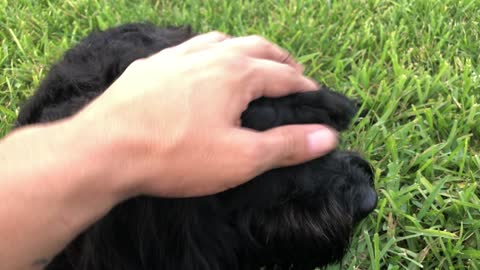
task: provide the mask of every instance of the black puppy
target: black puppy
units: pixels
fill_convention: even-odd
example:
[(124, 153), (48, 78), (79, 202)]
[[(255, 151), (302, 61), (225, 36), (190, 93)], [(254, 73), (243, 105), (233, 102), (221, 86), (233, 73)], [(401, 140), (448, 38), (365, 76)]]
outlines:
[[(66, 247), (46, 269), (50, 270), (200, 270), (271, 269), (312, 269), (339, 261), (347, 250), (354, 226), (375, 208), (377, 196), (373, 188), (372, 172), (369, 164), (358, 155), (351, 152), (334, 151), (326, 156), (300, 165), (270, 171), (241, 186), (216, 195), (187, 199), (167, 199), (147, 197), (138, 197), (120, 204)], [(126, 68), (134, 60), (148, 56), (163, 49), (181, 43), (194, 35), (189, 30), (181, 28), (160, 28), (147, 24), (131, 24), (92, 34), (66, 53), (63, 59), (52, 68), (36, 93), (22, 108), (16, 126), (52, 121), (72, 115), (105, 90)], [(343, 96), (325, 88), (315, 92), (303, 93), (275, 99), (262, 98), (251, 103), (242, 117), (242, 124), (246, 127), (262, 130), (281, 125), (304, 123), (325, 123), (339, 130), (345, 130), (356, 111), (353, 103)]]

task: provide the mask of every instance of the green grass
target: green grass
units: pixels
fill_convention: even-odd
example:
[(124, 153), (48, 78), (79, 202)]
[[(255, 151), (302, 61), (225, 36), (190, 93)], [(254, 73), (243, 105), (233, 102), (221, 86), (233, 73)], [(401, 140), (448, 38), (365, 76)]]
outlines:
[(352, 1), (331, 1), (296, 0), (286, 1), (172, 0), (168, 1), (124, 0), (113, 1), (81, 0), (0, 0), (0, 137), (7, 133), (18, 112), (18, 107), (32, 92), (46, 73), (50, 64), (69, 47), (90, 31), (132, 21), (151, 21), (164, 25), (190, 24), (199, 32), (217, 29), (233, 35), (260, 34), (288, 49), (307, 66), (307, 73), (322, 83), (362, 101), (362, 110), (368, 111), (344, 137), (344, 144), (364, 154), (376, 168), (376, 184), (380, 197), (376, 212), (359, 226), (350, 251), (342, 264), (330, 269), (480, 269), (480, 121), (480, 1), (471, 0), (391, 1), (366, 0)]

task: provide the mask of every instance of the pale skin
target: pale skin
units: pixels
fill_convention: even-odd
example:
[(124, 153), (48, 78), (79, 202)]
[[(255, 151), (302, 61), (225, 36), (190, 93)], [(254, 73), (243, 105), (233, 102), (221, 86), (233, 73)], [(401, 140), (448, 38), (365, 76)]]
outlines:
[(13, 131), (0, 141), (0, 269), (40, 270), (77, 235), (100, 218), (121, 201), (143, 194), (165, 197), (185, 197), (212, 194), (234, 187), (272, 168), (296, 164), (324, 155), (337, 145), (336, 133), (323, 125), (292, 125), (261, 132), (245, 129), (240, 126), (240, 116), (250, 101), (261, 96), (277, 97), (300, 91), (312, 91), (318, 88), (315, 82), (303, 75), (303, 68), (290, 57), (286, 51), (260, 37), (255, 36), (232, 38), (218, 32), (212, 32), (194, 38), (182, 44), (133, 63), (104, 93), (76, 115), (61, 121), (29, 126)]

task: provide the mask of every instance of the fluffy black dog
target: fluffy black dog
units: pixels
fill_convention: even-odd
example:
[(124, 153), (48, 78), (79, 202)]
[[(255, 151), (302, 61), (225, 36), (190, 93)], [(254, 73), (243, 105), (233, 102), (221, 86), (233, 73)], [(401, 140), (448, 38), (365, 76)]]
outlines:
[[(300, 165), (270, 171), (241, 186), (216, 195), (186, 199), (167, 199), (147, 197), (140, 197), (124, 202), (74, 240), (46, 269), (50, 270), (201, 270), (288, 269), (311, 269), (339, 261), (347, 250), (354, 226), (375, 208), (377, 196), (373, 188), (372, 172), (369, 164), (358, 155), (351, 152), (335, 151), (326, 156)], [(63, 59), (53, 67), (35, 94), (22, 108), (16, 123), (17, 127), (33, 123), (53, 121), (73, 114), (106, 89), (126, 68), (134, 60), (148, 56), (163, 49), (180, 43), (193, 36), (188, 28), (160, 28), (147, 24), (129, 24), (90, 35), (66, 53)], [(315, 92), (303, 93), (275, 99), (262, 98), (251, 103), (242, 117), (242, 122), (245, 127), (262, 130), (281, 125), (299, 123), (325, 123), (339, 130), (345, 130), (356, 111), (353, 102), (341, 95), (325, 88)]]

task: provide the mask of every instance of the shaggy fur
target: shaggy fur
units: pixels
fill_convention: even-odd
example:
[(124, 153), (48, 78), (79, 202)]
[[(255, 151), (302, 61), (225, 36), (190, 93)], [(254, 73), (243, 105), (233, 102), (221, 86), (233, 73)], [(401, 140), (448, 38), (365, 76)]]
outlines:
[[(374, 209), (377, 196), (373, 188), (372, 172), (369, 164), (354, 152), (335, 151), (326, 156), (297, 166), (272, 170), (243, 185), (216, 195), (195, 198), (169, 199), (146, 197), (137, 197), (120, 204), (66, 247), (46, 269), (53, 270), (236, 270), (267, 268), (265, 269), (311, 269), (339, 261), (347, 250), (354, 226)], [(17, 121), (17, 127), (29, 124), (52, 121), (72, 115), (105, 90), (126, 68), (135, 59), (146, 57), (165, 48), (181, 43), (193, 35), (188, 28), (160, 28), (147, 24), (131, 24), (92, 34), (66, 53), (63, 59), (53, 66), (37, 92), (22, 108)], [(246, 127), (262, 130), (286, 124), (303, 123), (326, 123), (339, 130), (345, 130), (356, 111), (354, 104), (344, 96), (324, 88), (315, 92), (303, 93), (275, 99), (262, 98), (251, 103), (242, 117), (242, 124)]]

